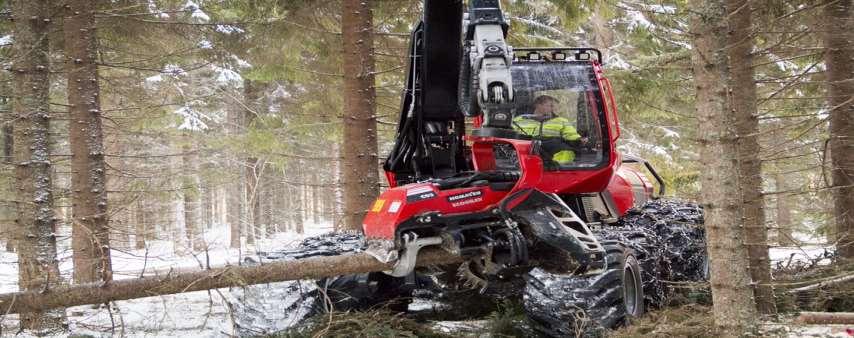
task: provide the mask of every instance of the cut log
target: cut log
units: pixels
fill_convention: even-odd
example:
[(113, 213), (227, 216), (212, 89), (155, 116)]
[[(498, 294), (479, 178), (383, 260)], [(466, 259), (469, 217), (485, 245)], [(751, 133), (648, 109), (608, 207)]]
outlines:
[(801, 312), (797, 319), (798, 322), (806, 324), (854, 324), (854, 312)]
[[(91, 283), (55, 288), (41, 292), (21, 292), (0, 294), (0, 313), (25, 313), (90, 304), (99, 304), (115, 301), (230, 287), (305, 279), (316, 279), (325, 277), (390, 270), (393, 264), (379, 262), (367, 253), (308, 258), (295, 260), (274, 262), (251, 266), (226, 266), (192, 272), (177, 273), (160, 276), (131, 279), (117, 280), (105, 283)], [(461, 258), (437, 248), (425, 248), (419, 255), (417, 266), (452, 264), (461, 262)]]

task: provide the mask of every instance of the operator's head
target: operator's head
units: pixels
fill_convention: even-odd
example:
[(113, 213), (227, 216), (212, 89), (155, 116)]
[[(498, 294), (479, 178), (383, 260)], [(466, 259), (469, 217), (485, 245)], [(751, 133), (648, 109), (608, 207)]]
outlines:
[(554, 117), (558, 108), (559, 100), (551, 96), (547, 95), (541, 95), (534, 100), (534, 115), (541, 117)]

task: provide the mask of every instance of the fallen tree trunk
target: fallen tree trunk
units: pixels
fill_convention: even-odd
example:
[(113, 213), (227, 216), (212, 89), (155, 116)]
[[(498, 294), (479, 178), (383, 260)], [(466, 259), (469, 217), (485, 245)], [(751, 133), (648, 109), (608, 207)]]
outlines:
[[(221, 288), (306, 279), (314, 279), (333, 276), (390, 270), (393, 264), (379, 262), (367, 253), (308, 258), (286, 261), (280, 261), (251, 266), (227, 266), (198, 271), (132, 279), (117, 280), (106, 283), (91, 283), (53, 288), (42, 292), (34, 291), (0, 294), (0, 313), (17, 313), (38, 312), (50, 309), (92, 304), (99, 304), (116, 301)], [(458, 257), (436, 248), (426, 248), (419, 254), (417, 266), (450, 264), (462, 261)]]
[(854, 324), (854, 312), (801, 312), (796, 321), (806, 324)]

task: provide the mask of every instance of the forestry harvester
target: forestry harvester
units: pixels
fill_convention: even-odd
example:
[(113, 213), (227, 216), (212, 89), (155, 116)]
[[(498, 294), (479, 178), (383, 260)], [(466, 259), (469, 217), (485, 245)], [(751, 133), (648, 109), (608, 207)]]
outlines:
[[(464, 264), (437, 269), (446, 277), (453, 277), (458, 286), (485, 291), (493, 280), (522, 276), (527, 283), (523, 290), (525, 308), (538, 329), (553, 336), (608, 329), (644, 312), (645, 307), (662, 304), (665, 292), (661, 280), (694, 280), (704, 278), (705, 256), (701, 210), (690, 204), (658, 200), (666, 186), (647, 161), (619, 153), (617, 146), (620, 130), (617, 108), (610, 82), (603, 74), (601, 52), (592, 48), (513, 48), (506, 43), (508, 25), (497, 0), (470, 0), (466, 11), (462, 0), (425, 0), (423, 18), (411, 34), (407, 80), (395, 144), (384, 165), (389, 186), (368, 209), (362, 225), (369, 253), (382, 262), (394, 262), (394, 270), (369, 275), (363, 286), (370, 285), (385, 293), (416, 273), (416, 260), (422, 247), (437, 247), (462, 258)], [(544, 133), (550, 122), (524, 119), (543, 96), (555, 103), (554, 115), (564, 124), (557, 133)], [(400, 283), (388, 282), (398, 277)]]

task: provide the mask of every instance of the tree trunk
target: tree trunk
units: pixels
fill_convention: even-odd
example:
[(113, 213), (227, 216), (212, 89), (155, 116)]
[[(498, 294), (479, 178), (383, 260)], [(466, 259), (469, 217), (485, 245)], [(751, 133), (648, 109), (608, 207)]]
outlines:
[(285, 231), (286, 218), (284, 212), (286, 212), (285, 201), (287, 191), (285, 188), (284, 179), (282, 171), (278, 170), (272, 172), (276, 177), (275, 181), (271, 181), (271, 186), (275, 187), (275, 190), (273, 194), (273, 199), (271, 205), (272, 217), (274, 225), (274, 232), (278, 233), (279, 232)]
[(334, 165), (330, 168), (328, 184), (329, 184), (328, 193), (327, 214), (328, 220), (331, 224), (334, 230), (338, 230), (341, 219), (341, 214), (340, 210), (342, 205), (340, 197), (341, 189), (341, 179), (342, 175), (341, 164), (340, 148), (338, 144), (333, 144), (332, 147), (333, 148), (332, 153), (335, 158)]
[[(7, 174), (6, 170), (13, 164), (14, 145), (13, 130), (12, 126), (14, 121), (10, 118), (10, 114), (3, 114), (2, 123), (3, 153), (2, 163), (4, 164), (3, 170), (4, 174)], [(5, 250), (8, 252), (14, 252), (14, 234), (15, 225), (3, 220), (0, 224), (0, 230), (2, 230), (2, 237), (5, 241)], [(2, 214), (4, 219), (14, 219), (15, 209), (3, 204), (0, 208), (3, 212)], [(11, 111), (10, 102), (10, 97), (6, 96), (0, 96), (0, 109)], [(0, 85), (4, 93), (11, 93), (11, 89), (6, 84), (6, 82), (2, 82)], [(7, 168), (5, 165), (9, 165)]]
[[(236, 160), (232, 156), (233, 163), (228, 166), (232, 178), (226, 186), (226, 217), (229, 228), (230, 240), (230, 247), (234, 249), (240, 249), (241, 245), (241, 229), (244, 217), (243, 210), (243, 191), (245, 190), (243, 186), (243, 169), (240, 160)], [(227, 132), (229, 136), (234, 137), (238, 135), (243, 124), (243, 114), (242, 110), (232, 106), (228, 111), (228, 125)]]
[(13, 137), (14, 133), (12, 125), (13, 122), (4, 120), (3, 122), (4, 124), (2, 128), (3, 140), (4, 147), (3, 148), (3, 163), (8, 164), (12, 164), (13, 156), (14, 141)]
[[(145, 223), (145, 229), (144, 238), (147, 242), (161, 239), (160, 234), (166, 231), (163, 220), (168, 213), (168, 208), (163, 208), (163, 204), (160, 199), (148, 193), (144, 193), (143, 197), (143, 208)], [(149, 179), (149, 187), (151, 181)]]
[[(93, 283), (53, 289), (46, 292), (35, 291), (0, 294), (0, 307), (6, 313), (19, 313), (90, 304), (102, 304), (107, 302), (230, 287), (240, 287), (248, 285), (294, 280), (316, 279), (326, 277), (389, 270), (393, 267), (393, 263), (383, 263), (366, 253), (358, 253), (347, 255), (316, 257), (246, 266), (228, 266), (193, 272), (173, 273), (160, 276), (149, 276), (144, 278), (116, 280), (106, 284)], [(417, 266), (430, 266), (460, 263), (460, 256), (450, 254), (439, 248), (425, 248), (418, 255)]]
[(696, 96), (696, 107), (699, 124), (697, 129), (705, 131), (700, 134), (700, 160), (706, 174), (701, 177), (701, 197), (705, 211), (708, 252), (711, 263), (711, 281), (715, 324), (731, 336), (741, 334), (756, 324), (756, 310), (754, 302), (747, 251), (745, 247), (739, 209), (741, 205), (737, 166), (737, 151), (735, 121), (727, 101), (728, 62), (725, 48), (727, 44), (727, 16), (726, 7), (723, 0), (710, 1), (692, 0), (691, 7), (694, 11), (691, 20), (691, 31), (694, 35), (692, 58)]
[(201, 229), (210, 230), (214, 221), (215, 213), (213, 191), (209, 182), (209, 180), (205, 179), (204, 174), (208, 171), (204, 169), (208, 167), (207, 162), (202, 164), (202, 168), (198, 174), (200, 185), (200, 203)]
[(283, 188), (285, 192), (284, 205), (284, 209), (285, 231), (295, 231), (296, 227), (296, 223), (294, 217), (294, 210), (296, 207), (293, 196), (294, 192), (293, 188), (294, 172), (294, 164), (291, 162), (287, 162), (282, 170), (283, 180)]
[(144, 249), (146, 246), (146, 229), (145, 208), (145, 195), (139, 197), (136, 204), (135, 213), (135, 237), (134, 235), (136, 249)]
[[(260, 219), (260, 206), (259, 199), (257, 194), (260, 175), (261, 163), (257, 157), (249, 156), (246, 160), (246, 175), (245, 194), (247, 203), (246, 214), (246, 239), (247, 244), (254, 244)], [(261, 104), (258, 102), (262, 100), (263, 86), (256, 82), (249, 80), (244, 80), (244, 125), (247, 130), (250, 130), (256, 118), (261, 112)]]
[[(170, 184), (173, 190), (181, 192), (175, 196), (169, 196), (168, 207), (162, 207), (157, 209), (163, 210), (169, 216), (164, 222), (164, 228), (168, 229), (169, 235), (172, 241), (173, 247), (173, 253), (177, 255), (185, 255), (187, 247), (184, 242), (186, 236), (182, 234), (181, 227), (185, 222), (183, 191), (184, 176), (178, 175), (170, 180)], [(168, 172), (173, 173), (180, 173), (183, 165), (183, 158), (174, 156), (169, 159), (169, 167)], [(181, 147), (172, 144), (173, 151), (178, 152), (182, 151)]]
[[(13, 52), (16, 56), (12, 68), (14, 79), (13, 125), (14, 135), (15, 191), (17, 216), (14, 237), (18, 251), (19, 289), (36, 291), (50, 290), (62, 284), (58, 267), (55, 231), (55, 216), (53, 207), (52, 166), (50, 155), (49, 58), (48, 34), (55, 29), (51, 20), (51, 2), (42, 0), (19, 0), (13, 2), (14, 36)], [(64, 309), (21, 316), (21, 328), (35, 330), (37, 335), (60, 327), (64, 317)]]
[(182, 147), (183, 175), (182, 189), (184, 212), (184, 218), (185, 232), (188, 242), (188, 247), (191, 247), (194, 252), (199, 252), (204, 250), (206, 246), (203, 238), (200, 224), (200, 189), (198, 159), (197, 153), (198, 149), (194, 143), (193, 135), (189, 131), (185, 131), (184, 139), (184, 143)]
[(239, 175), (237, 180), (228, 184), (227, 202), (226, 213), (230, 231), (230, 247), (234, 249), (240, 249), (241, 245), (241, 231), (243, 215), (242, 197), (241, 188), (242, 175)]
[(851, 9), (852, 0), (833, 0), (828, 2), (824, 9), (824, 20), (827, 24), (824, 35), (828, 103), (830, 110), (830, 137), (831, 173), (833, 188), (834, 212), (836, 227), (837, 250), (841, 258), (854, 260), (854, 20)]
[(217, 183), (213, 185), (210, 189), (212, 198), (212, 209), (211, 216), (214, 223), (213, 227), (217, 224), (223, 226), (228, 223), (225, 218), (225, 207), (224, 192), (225, 188), (221, 180), (217, 180)]
[(260, 199), (258, 195), (258, 185), (260, 181), (260, 173), (262, 164), (260, 160), (251, 156), (247, 161), (246, 176), (246, 185), (247, 213), (247, 228), (246, 230), (247, 244), (254, 244), (259, 227), (260, 222)]
[(751, 277), (757, 283), (754, 292), (757, 310), (765, 314), (776, 313), (773, 289), (771, 285), (771, 278), (767, 228), (765, 224), (764, 201), (762, 190), (762, 163), (758, 155), (760, 151), (758, 136), (759, 128), (756, 103), (757, 99), (753, 60), (753, 31), (751, 19), (751, 8), (747, 0), (727, 0), (727, 13), (729, 13), (729, 25), (727, 51), (729, 59), (730, 73), (729, 79), (731, 110), (734, 115), (738, 160), (738, 186), (741, 191), (741, 207), (745, 242), (748, 252)]
[[(785, 193), (780, 193), (776, 195), (776, 216), (777, 238), (777, 244), (780, 246), (797, 246), (793, 236), (793, 226), (791, 210), (792, 206), (789, 195)], [(783, 192), (788, 190), (789, 186), (784, 175), (778, 174), (774, 176), (774, 179), (777, 192)]]
[(345, 57), (344, 68), (344, 130), (342, 144), (344, 203), (344, 224), (354, 228), (341, 230), (361, 230), (360, 225), (367, 211), (379, 193), (377, 163), (377, 144), (375, 104), (373, 37), (372, 0), (344, 0), (342, 19), (342, 27)]
[(312, 207), (311, 211), (313, 223), (316, 226), (320, 224), (320, 217), (322, 212), (321, 197), (322, 180), (319, 174), (319, 168), (314, 168), (310, 171), (312, 172), (311, 179), (312, 184), (311, 189), (311, 193)]
[(795, 321), (805, 324), (818, 324), (827, 325), (831, 324), (844, 325), (854, 325), (854, 312), (801, 312)]
[(304, 220), (305, 220), (303, 212), (304, 198), (301, 197), (304, 186), (302, 183), (304, 182), (303, 171), (303, 164), (301, 160), (293, 172), (294, 173), (293, 178), (294, 184), (292, 185), (293, 197), (292, 202), (293, 210), (292, 210), (295, 229), (296, 232), (301, 234), (304, 233)]
[(265, 182), (261, 188), (260, 197), (261, 195), (262, 215), (262, 222), (264, 226), (264, 230), (265, 238), (270, 238), (274, 235), (273, 220), (272, 214), (273, 208), (272, 204), (273, 202), (274, 186), (270, 184), (273, 172), (268, 172), (265, 178)]
[(294, 231), (295, 227), (295, 223), (292, 216), (294, 206), (292, 194), (292, 185), (290, 182), (292, 179), (292, 164), (290, 163), (286, 163), (281, 173), (283, 177), (282, 184), (282, 188), (284, 192), (283, 204), (282, 208), (283, 212), (283, 223), (284, 221), (283, 231)]
[(100, 104), (100, 91), (96, 61), (98, 50), (98, 43), (95, 28), (95, 3), (87, 0), (72, 0), (67, 2), (65, 7), (64, 34), (66, 59), (67, 85), (70, 118), (69, 129), (69, 142), (71, 151), (72, 201), (72, 243), (74, 270), (73, 277), (75, 283), (83, 283), (101, 280), (107, 281), (112, 280), (106, 178)]
[[(131, 232), (129, 226), (130, 222), (124, 210), (120, 211), (111, 211), (110, 223), (108, 235), (110, 236), (110, 247), (125, 251), (131, 248), (130, 241), (130, 234)], [(111, 203), (112, 206), (118, 205), (118, 203)]]

